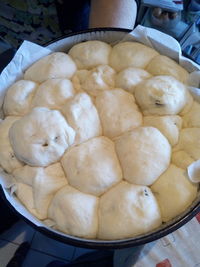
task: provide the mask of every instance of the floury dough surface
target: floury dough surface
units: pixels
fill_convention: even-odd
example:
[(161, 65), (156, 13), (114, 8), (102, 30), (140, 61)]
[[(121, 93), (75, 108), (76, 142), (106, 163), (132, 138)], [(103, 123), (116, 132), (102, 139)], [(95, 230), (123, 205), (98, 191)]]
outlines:
[(69, 235), (84, 238), (112, 240), (130, 238), (156, 230), (163, 222), (171, 220), (189, 207), (197, 196), (197, 185), (192, 184), (189, 180), (187, 169), (189, 165), (200, 158), (200, 149), (199, 138), (200, 134), (199, 105), (187, 89), (188, 72), (171, 59), (161, 55), (153, 49), (137, 42), (121, 42), (112, 46), (102, 41), (94, 40), (83, 42), (73, 46), (68, 53), (54, 52), (32, 64), (26, 71), (22, 80), (16, 81), (7, 91), (3, 106), (4, 120), (0, 120), (0, 167), (13, 178), (13, 186), (11, 190), (30, 213), (55, 229)]

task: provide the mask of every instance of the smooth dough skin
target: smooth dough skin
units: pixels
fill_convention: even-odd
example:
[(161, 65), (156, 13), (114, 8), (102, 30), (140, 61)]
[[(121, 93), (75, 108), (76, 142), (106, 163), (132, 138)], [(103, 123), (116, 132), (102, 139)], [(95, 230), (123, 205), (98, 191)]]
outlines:
[(31, 166), (46, 166), (59, 160), (69, 146), (73, 144), (75, 136), (75, 132), (68, 124), (64, 118), (59, 111), (54, 110), (50, 110), (46, 108), (34, 108), (31, 112), (25, 116), (14, 123), (10, 129), (9, 134), (10, 141), (15, 154), (19, 160)]
[(66, 119), (76, 132), (75, 142), (73, 143), (78, 144), (84, 142), (91, 138), (102, 135), (102, 129), (98, 113), (95, 106), (92, 101), (89, 95), (85, 93), (80, 93), (75, 95), (75, 97), (67, 101), (65, 105), (62, 108), (62, 112)]
[(132, 185), (126, 182), (122, 182), (108, 191), (100, 198), (99, 213), (99, 225), (98, 238), (111, 240), (116, 239), (128, 238), (134, 236), (145, 233), (154, 229), (161, 225), (162, 222), (159, 208), (156, 200), (150, 189), (146, 186)]
[(143, 121), (144, 126), (151, 126), (157, 128), (168, 140), (171, 145), (172, 146), (174, 146), (176, 144), (177, 144), (179, 136), (179, 132), (181, 128), (182, 124), (182, 120), (180, 116), (176, 115), (172, 115), (170, 116), (144, 116)]
[(32, 100), (37, 88), (38, 84), (32, 81), (24, 80), (20, 80), (15, 83), (8, 89), (4, 100), (3, 109), (6, 116), (13, 115), (22, 116), (28, 113), (31, 107)]
[(184, 115), (183, 118), (183, 127), (186, 128), (196, 127), (200, 127), (200, 104), (198, 102), (194, 101), (192, 106), (189, 112)]
[(34, 107), (38, 106), (42, 107), (46, 107), (50, 109), (60, 109), (61, 105), (63, 105), (67, 100), (71, 98), (75, 95), (75, 91), (73, 87), (73, 85), (71, 81), (67, 79), (51, 79), (46, 81), (39, 86), (35, 95), (33, 99), (32, 106)]
[(183, 109), (186, 104), (187, 100), (187, 93), (185, 85), (181, 83), (172, 76), (156, 76), (151, 78), (140, 83), (135, 89), (135, 96), (136, 100), (140, 107), (142, 111), (145, 115), (174, 115), (179, 113)]
[(73, 147), (68, 151), (66, 152), (61, 161), (63, 167), (70, 185), (85, 193), (92, 194), (98, 196), (105, 192), (109, 188), (119, 182), (122, 178), (122, 173), (118, 159), (115, 152), (114, 143), (106, 137), (96, 137), (78, 146)]
[(44, 57), (37, 61), (26, 70), (24, 75), (24, 79), (26, 80), (30, 80), (41, 83), (45, 81), (45, 80), (57, 78), (65, 78), (70, 79), (73, 75), (77, 69), (76, 65), (69, 55), (65, 53), (60, 52), (56, 52)]
[[(34, 208), (36, 212), (35, 216), (41, 219), (47, 219), (47, 214), (48, 208), (53, 197), (57, 191), (67, 184), (67, 180), (63, 170), (60, 163), (55, 163), (45, 168), (41, 167), (31, 167), (27, 165), (14, 171), (13, 175), (17, 182), (21, 184), (23, 183), (31, 187), (32, 192), (31, 195), (31, 200), (32, 198)], [(23, 197), (23, 190), (20, 194), (23, 199), (26, 195)]]
[(113, 47), (113, 48), (110, 55), (110, 66), (116, 70), (118, 72), (126, 68), (131, 67), (141, 68), (143, 69), (147, 66), (151, 59), (153, 59), (158, 53), (153, 49), (142, 44), (135, 42), (121, 42), (123, 43), (119, 43)]
[(167, 222), (175, 217), (185, 210), (192, 202), (196, 198), (198, 186), (199, 185), (191, 183), (189, 179), (185, 170), (177, 167), (174, 165), (170, 165), (166, 172), (163, 173), (159, 178), (151, 187), (152, 190), (157, 200), (160, 207), (163, 222)]
[(18, 120), (21, 118), (19, 117), (9, 116), (5, 118), (5, 120), (0, 121), (0, 164), (3, 168), (5, 170), (9, 173), (18, 168), (23, 166), (23, 163), (19, 161), (15, 155), (10, 143), (9, 136), (9, 130), (12, 125)]
[(181, 151), (176, 151), (172, 153), (172, 157), (171, 159), (172, 163), (178, 167), (183, 169), (187, 169), (188, 166), (194, 162), (194, 159), (188, 155), (185, 151), (183, 151), (179, 150)]
[(76, 236), (87, 238), (95, 238), (97, 234), (98, 226), (98, 206), (99, 200), (97, 197), (87, 194), (85, 194), (77, 190), (70, 186), (66, 186), (59, 190), (56, 194), (53, 199), (50, 205), (48, 212), (48, 217), (56, 222), (55, 228), (64, 232), (71, 235)]
[(111, 46), (108, 44), (104, 42), (95, 40), (96, 41), (88, 41), (80, 43), (75, 45), (70, 49), (69, 54), (73, 59), (78, 67), (78, 69), (88, 69), (93, 68), (99, 65), (106, 64), (107, 66), (108, 62), (109, 56), (111, 50)]
[(116, 151), (118, 155), (122, 168), (123, 174), (123, 178), (129, 182), (134, 184), (143, 185), (149, 185), (153, 184), (156, 180), (168, 167), (170, 162), (171, 154), (171, 147), (168, 141), (162, 133), (158, 129), (151, 127), (139, 127), (124, 134), (115, 140)]
[(187, 83), (188, 77), (189, 77), (189, 73), (182, 67), (180, 65), (170, 58), (166, 56), (162, 55), (158, 55), (152, 59), (148, 65), (146, 69), (146, 70), (154, 76), (163, 75), (167, 75), (172, 76), (178, 80), (183, 83)]
[(182, 150), (186, 152), (189, 156), (196, 160), (198, 160), (200, 157), (200, 128), (185, 128), (180, 131), (179, 141), (177, 145), (174, 147), (174, 151), (178, 151)]
[(103, 130), (103, 134), (111, 138), (118, 136), (127, 131), (134, 129), (142, 124), (142, 115), (137, 106), (134, 99), (133, 95), (121, 89), (116, 89), (112, 90), (108, 90), (103, 92), (97, 96), (95, 102), (102, 124)]
[(134, 93), (134, 89), (136, 85), (137, 85), (142, 81), (151, 77), (151, 74), (146, 71), (142, 69), (130, 67), (123, 70), (116, 75), (115, 82), (115, 87), (117, 88), (121, 88), (131, 93)]

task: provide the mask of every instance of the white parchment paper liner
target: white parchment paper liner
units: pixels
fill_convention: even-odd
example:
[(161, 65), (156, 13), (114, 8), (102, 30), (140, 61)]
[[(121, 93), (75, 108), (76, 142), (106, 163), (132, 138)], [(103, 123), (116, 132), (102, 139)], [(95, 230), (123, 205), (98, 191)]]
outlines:
[[(25, 70), (32, 64), (39, 59), (55, 51), (63, 51), (67, 52), (73, 45), (79, 42), (87, 40), (101, 40), (113, 44), (123, 41), (138, 41), (157, 50), (161, 54), (168, 56), (177, 61), (182, 66), (191, 73), (189, 77), (190, 90), (197, 101), (200, 102), (200, 89), (198, 88), (200, 83), (200, 66), (189, 59), (182, 56), (179, 43), (172, 37), (168, 35), (151, 28), (147, 28), (139, 25), (132, 32), (128, 33), (113, 31), (90, 32), (65, 38), (64, 39), (53, 43), (46, 48), (30, 42), (28, 41), (24, 41), (16, 53), (12, 60), (3, 71), (0, 76), (0, 113), (1, 115), (3, 101), (6, 90), (16, 81), (22, 78)], [(53, 232), (58, 233), (63, 236), (68, 236), (49, 227), (52, 226), (52, 222), (48, 220), (42, 222), (35, 217), (29, 212), (26, 209), (15, 196), (13, 192), (15, 189), (13, 176), (6, 174), (0, 167), (0, 184), (1, 184), (6, 198), (15, 209), (21, 214), (37, 226), (44, 227)], [(196, 178), (196, 169), (200, 170), (200, 159), (188, 168), (188, 173), (194, 180), (194, 172)], [(144, 236), (149, 234), (147, 232)], [(79, 238), (73, 237), (75, 239)]]

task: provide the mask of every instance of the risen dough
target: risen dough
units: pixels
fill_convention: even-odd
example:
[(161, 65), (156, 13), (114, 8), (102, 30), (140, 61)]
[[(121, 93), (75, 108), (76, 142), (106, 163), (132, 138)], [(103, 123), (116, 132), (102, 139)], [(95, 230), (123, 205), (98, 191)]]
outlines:
[(86, 238), (95, 238), (97, 234), (98, 226), (98, 203), (99, 201), (97, 197), (87, 194), (85, 194), (75, 189), (70, 186), (66, 186), (57, 192), (50, 205), (48, 213), (49, 218), (56, 222), (55, 228), (64, 232), (68, 234)]
[(33, 99), (33, 101), (32, 106), (36, 106), (45, 107), (52, 109), (60, 109), (61, 105), (63, 105), (66, 101), (67, 100), (74, 96), (75, 92), (73, 85), (70, 80), (66, 79), (51, 79), (46, 81), (39, 86), (37, 91)]
[(59, 111), (54, 110), (50, 110), (46, 108), (34, 108), (31, 112), (25, 116), (14, 123), (10, 129), (9, 134), (11, 144), (17, 158), (29, 165), (34, 166), (47, 166), (52, 163), (58, 161), (68, 147), (73, 144), (75, 136), (75, 132), (68, 124), (64, 118)]
[(141, 68), (145, 68), (152, 58), (159, 54), (153, 49), (142, 44), (135, 42), (121, 42), (123, 43), (119, 43), (113, 47), (113, 48), (110, 55), (110, 63), (111, 67), (115, 69), (116, 71), (120, 71), (126, 68), (131, 67)]
[(121, 88), (128, 91), (132, 93), (134, 93), (134, 89), (136, 85), (137, 85), (142, 81), (146, 79), (151, 77), (151, 75), (146, 71), (142, 69), (130, 67), (123, 70), (116, 75), (115, 86), (119, 88)]
[(23, 165), (16, 157), (10, 143), (8, 133), (9, 135), (9, 130), (13, 123), (20, 119), (20, 117), (9, 116), (5, 118), (5, 120), (0, 121), (0, 165), (9, 173), (10, 173), (14, 170), (22, 166)]
[(119, 159), (121, 163), (123, 173), (123, 177), (128, 181), (135, 184), (144, 185), (149, 185), (153, 184), (156, 180), (168, 167), (170, 162), (171, 152), (171, 148), (167, 140), (161, 133), (158, 129), (151, 127), (139, 127), (129, 132), (127, 132), (115, 140), (116, 149)]
[(37, 218), (42, 220), (43, 219), (37, 212), (35, 208), (33, 197), (33, 194), (32, 187), (26, 184), (20, 183), (18, 183), (15, 185), (16, 189), (15, 193), (17, 197), (22, 203), (30, 212), (32, 214), (37, 217)]
[(30, 110), (32, 99), (36, 91), (38, 84), (32, 81), (22, 80), (20, 80), (15, 83), (9, 88), (8, 88), (7, 92), (5, 96), (3, 108), (5, 115), (17, 115), (21, 116), (26, 114)]
[(173, 165), (170, 165), (166, 172), (163, 173), (157, 181), (153, 184), (151, 188), (159, 204), (161, 210), (162, 220), (165, 222), (170, 220), (185, 210), (192, 202), (196, 198), (198, 186), (190, 182), (188, 177), (186, 171)]
[(179, 134), (179, 130), (181, 129), (182, 121), (181, 117), (177, 115), (172, 115), (170, 116), (145, 116), (143, 121), (145, 126), (152, 126), (160, 130), (163, 135), (168, 139), (169, 143), (173, 146), (178, 142)]
[(96, 137), (86, 142), (72, 148), (66, 152), (61, 161), (63, 167), (67, 176), (70, 185), (76, 188), (85, 193), (93, 194), (98, 196), (105, 192), (109, 188), (119, 182), (122, 178), (122, 174), (119, 162), (115, 152), (114, 143), (106, 137)]
[(24, 79), (26, 80), (30, 80), (41, 83), (45, 81), (45, 80), (57, 78), (68, 78), (68, 79), (72, 77), (76, 70), (76, 66), (74, 62), (71, 58), (70, 56), (65, 53), (60, 52), (56, 52), (44, 57), (37, 61), (26, 70), (24, 75)]
[[(55, 163), (45, 168), (39, 167), (31, 167), (27, 165), (21, 168), (16, 169), (13, 173), (13, 175), (17, 182), (21, 184), (21, 187), (23, 183), (32, 187), (26, 190), (31, 191), (31, 195), (30, 199), (33, 203), (34, 208), (36, 213), (34, 215), (41, 219), (47, 219), (47, 213), (49, 205), (55, 193), (61, 188), (67, 184), (67, 180), (63, 170), (60, 163)], [(26, 191), (23, 197), (23, 191), (20, 193), (21, 199), (26, 197)]]
[(142, 115), (139, 111), (134, 99), (133, 95), (121, 89), (116, 89), (112, 90), (108, 90), (103, 92), (96, 97), (96, 104), (102, 124), (103, 128), (103, 134), (111, 138), (121, 135), (123, 133), (139, 126), (142, 124)]
[(101, 239), (115, 239), (128, 238), (137, 235), (145, 233), (152, 230), (161, 225), (161, 217), (158, 205), (154, 196), (149, 188), (145, 186), (133, 185), (126, 182), (122, 182), (114, 187), (103, 195), (100, 199), (99, 214), (99, 226), (98, 237)]
[(78, 67), (78, 69), (88, 69), (104, 64), (108, 64), (109, 55), (111, 50), (111, 46), (108, 44), (101, 41), (94, 40), (96, 41), (88, 41), (80, 43), (75, 45), (70, 49), (69, 54), (74, 60), (76, 63)]
[(91, 70), (87, 76), (83, 79), (83, 83), (81, 84), (81, 88), (93, 96), (95, 96), (97, 95), (104, 90), (108, 90), (113, 88), (115, 84), (115, 72), (112, 68), (107, 65), (101, 65)]
[(172, 153), (172, 157), (171, 159), (172, 163), (178, 167), (183, 169), (187, 169), (188, 166), (193, 162), (194, 162), (194, 159), (188, 155), (185, 151), (177, 151)]
[(183, 118), (183, 127), (185, 128), (196, 127), (200, 127), (200, 104), (197, 102), (195, 100), (189, 112), (184, 115)]
[(188, 77), (189, 77), (189, 73), (182, 67), (180, 65), (170, 58), (166, 56), (162, 55), (158, 55), (152, 59), (148, 65), (146, 69), (148, 72), (155, 76), (160, 75), (167, 75), (175, 77), (178, 80), (183, 83), (187, 83)]
[(102, 130), (101, 125), (97, 111), (89, 95), (85, 93), (80, 93), (75, 96), (75, 97), (71, 99), (63, 106), (62, 111), (67, 120), (76, 132), (75, 143), (76, 144), (84, 142), (93, 137), (99, 136), (102, 135)]
[(200, 128), (185, 128), (180, 131), (179, 141), (178, 144), (174, 147), (174, 151), (178, 151), (182, 150), (188, 153), (188, 155), (197, 160), (200, 158)]
[(145, 115), (153, 114), (158, 115), (171, 115), (178, 114), (184, 107), (186, 103), (187, 99), (186, 87), (172, 76), (156, 76), (151, 78), (140, 83), (135, 89), (135, 96), (138, 103), (142, 110)]

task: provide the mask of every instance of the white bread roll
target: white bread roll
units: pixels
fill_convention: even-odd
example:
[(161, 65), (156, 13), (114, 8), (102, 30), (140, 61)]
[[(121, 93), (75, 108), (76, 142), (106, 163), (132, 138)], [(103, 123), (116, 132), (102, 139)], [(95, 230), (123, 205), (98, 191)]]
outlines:
[(143, 69), (147, 66), (151, 59), (153, 59), (158, 53), (153, 49), (140, 43), (136, 42), (123, 42), (116, 44), (113, 48), (110, 55), (110, 64), (108, 64), (118, 72), (126, 68), (130, 67), (143, 68)]
[(196, 197), (198, 186), (195, 184), (191, 183), (189, 179), (185, 170), (177, 167), (174, 165), (170, 165), (166, 172), (163, 173), (159, 178), (151, 187), (152, 190), (157, 200), (160, 207), (163, 222), (166, 222), (172, 219), (188, 208)]
[(140, 107), (142, 111), (145, 115), (174, 115), (179, 113), (183, 109), (186, 104), (187, 100), (187, 93), (185, 85), (181, 83), (172, 76), (156, 76), (142, 82), (136, 87), (134, 92), (136, 100)]
[(167, 75), (172, 76), (178, 80), (183, 83), (187, 83), (188, 77), (189, 77), (189, 73), (182, 67), (172, 59), (166, 56), (162, 55), (157, 55), (152, 59), (146, 68), (146, 70), (154, 76), (163, 75)]
[(182, 124), (182, 120), (180, 116), (176, 115), (172, 115), (168, 116), (144, 116), (143, 118), (143, 122), (144, 126), (151, 126), (157, 128), (168, 140), (171, 145), (172, 146), (174, 146), (176, 144), (177, 144), (179, 137), (179, 132), (181, 128)]
[(151, 127), (139, 127), (118, 137), (115, 141), (116, 151), (118, 155), (122, 168), (123, 174), (123, 178), (129, 182), (134, 184), (143, 185), (150, 185), (154, 183), (158, 178), (168, 167), (170, 162), (171, 154), (171, 147), (169, 143), (165, 137), (158, 129)]
[(128, 238), (142, 234), (152, 230), (160, 226), (162, 222), (159, 208), (156, 200), (150, 189), (146, 186), (132, 185), (126, 182), (122, 182), (108, 191), (100, 198), (99, 215), (99, 225), (98, 238), (111, 240), (116, 239), (121, 239)]
[(118, 159), (115, 151), (114, 144), (111, 140), (104, 136), (91, 139), (88, 141), (72, 148), (66, 152), (61, 161), (63, 167), (70, 185), (83, 192), (99, 196), (122, 179), (122, 173)]
[(81, 88), (86, 91), (86, 92), (92, 96), (96, 96), (100, 93), (105, 90), (109, 90), (114, 88), (115, 84), (115, 72), (110, 66), (106, 65), (101, 65), (93, 69), (84, 77), (83, 82), (81, 85)]
[(24, 80), (20, 80), (16, 82), (7, 90), (5, 97), (3, 107), (4, 112), (6, 116), (13, 115), (22, 116), (28, 113), (31, 107), (32, 100), (37, 88), (38, 84), (32, 81)]
[(42, 167), (47, 166), (59, 160), (69, 146), (73, 144), (75, 136), (74, 130), (69, 126), (67, 122), (64, 118), (59, 111), (54, 110), (50, 110), (46, 108), (38, 108), (33, 109), (30, 113), (15, 122), (12, 126), (9, 131), (9, 136), (12, 147), (17, 158), (23, 162), (31, 166), (35, 166)]
[(56, 222), (54, 228), (62, 231), (67, 234), (80, 237), (89, 238), (95, 238), (97, 234), (98, 226), (98, 204), (99, 200), (97, 197), (87, 194), (85, 194), (77, 190), (70, 186), (65, 186), (57, 192), (52, 201), (50, 205), (48, 213), (48, 217)]
[(35, 95), (33, 99), (32, 106), (35, 107), (46, 107), (50, 109), (60, 109), (63, 104), (69, 99), (73, 97), (75, 95), (75, 91), (73, 87), (73, 85), (71, 81), (67, 79), (51, 79), (44, 82), (39, 86)]
[(125, 90), (131, 93), (134, 93), (134, 89), (136, 85), (137, 85), (142, 81), (151, 77), (151, 74), (146, 71), (142, 69), (138, 68), (129, 67), (121, 71), (116, 75), (115, 82), (115, 87), (124, 89)]
[(68, 100), (64, 106), (63, 104), (62, 111), (62, 112), (66, 119), (76, 132), (76, 135), (74, 143), (77, 144), (84, 142), (91, 138), (102, 135), (102, 129), (101, 124), (98, 113), (94, 104), (93, 104), (91, 99), (89, 95), (85, 93), (80, 93), (75, 95), (72, 99)]
[(103, 131), (103, 135), (107, 136), (111, 138), (118, 136), (127, 131), (134, 129), (142, 124), (142, 115), (137, 106), (134, 97), (129, 93), (121, 89), (115, 89), (113, 90), (108, 90), (103, 92), (96, 97), (95, 103), (102, 123)]
[(41, 83), (45, 81), (45, 80), (59, 78), (63, 79), (65, 78), (70, 79), (73, 75), (77, 69), (76, 65), (70, 56), (65, 53), (61, 52), (55, 52), (51, 54), (42, 58), (34, 63), (25, 71), (24, 78), (26, 80), (32, 80), (32, 81)]
[(105, 42), (94, 40), (91, 41), (88, 41), (80, 43), (75, 45), (70, 49), (69, 54), (73, 59), (78, 67), (78, 69), (88, 69), (93, 68), (99, 65), (106, 64), (107, 66), (108, 62), (109, 56), (111, 50), (111, 46)]
[(21, 118), (19, 117), (9, 116), (5, 118), (5, 120), (0, 121), (0, 164), (3, 168), (5, 170), (9, 173), (18, 168), (23, 166), (23, 163), (19, 161), (19, 160), (16, 156), (10, 143), (9, 136), (9, 130), (12, 125), (18, 120)]

